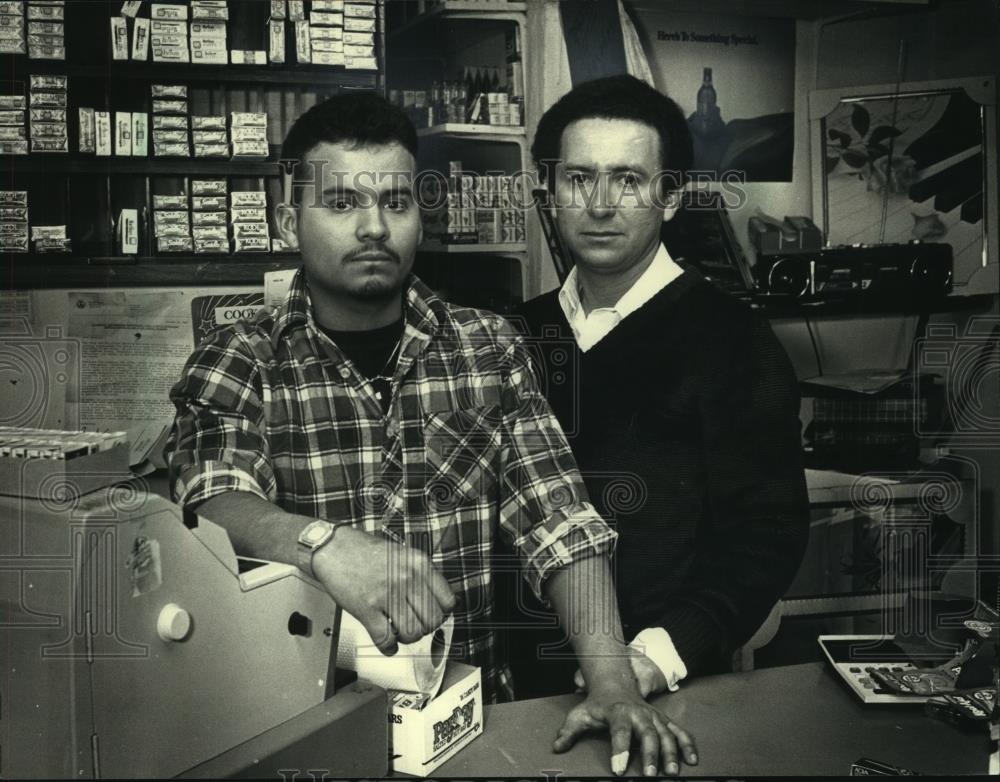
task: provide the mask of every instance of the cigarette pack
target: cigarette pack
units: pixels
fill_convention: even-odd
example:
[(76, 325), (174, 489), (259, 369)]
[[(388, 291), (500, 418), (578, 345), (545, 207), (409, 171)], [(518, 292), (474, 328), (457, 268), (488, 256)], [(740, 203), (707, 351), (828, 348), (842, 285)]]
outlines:
[(21, 155), (28, 154), (28, 145), (27, 141), (4, 141), (0, 143), (0, 155)]
[(224, 43), (226, 39), (226, 26), (225, 22), (204, 21), (192, 22), (190, 26), (190, 34), (193, 39), (210, 39)]
[(344, 31), (365, 32), (375, 33), (375, 18), (344, 17)]
[(26, 44), (23, 36), (15, 36), (11, 38), (0, 36), (0, 53), (7, 54), (26, 54), (27, 50)]
[(194, 144), (228, 144), (228, 133), (224, 130), (194, 130), (192, 133), (192, 140)]
[(326, 12), (318, 12), (314, 10), (309, 13), (309, 21), (312, 26), (343, 26), (344, 22), (344, 16), (342, 13)]
[(27, 223), (27, 208), (19, 206), (0, 206), (0, 221), (7, 222), (16, 222)]
[(234, 252), (267, 252), (269, 248), (269, 242), (268, 237), (247, 237), (234, 240)]
[(377, 70), (378, 66), (376, 58), (372, 57), (347, 57), (345, 54), (343, 63), (346, 69), (351, 70)]
[[(65, 135), (65, 127), (57, 124), (51, 124), (33, 123), (32, 128), (32, 137), (53, 136), (58, 136)], [(27, 139), (27, 129), (22, 125), (20, 126), (4, 126), (0, 127), (0, 141), (14, 141)], [(60, 129), (60, 132), (51, 133), (50, 128)]]
[(192, 6), (192, 13), (191, 18), (194, 20), (229, 20), (228, 8), (209, 7), (197, 6)]
[(29, 58), (34, 59), (61, 60), (66, 60), (65, 46), (31, 46), (29, 43), (28, 52)]
[(150, 32), (150, 24), (148, 19), (142, 18), (137, 18), (134, 23), (133, 36), (132, 59), (138, 61), (147, 61), (149, 54)]
[[(15, 125), (19, 125), (23, 126), (25, 121), (25, 110), (14, 110), (8, 111), (0, 110), (0, 126)], [(48, 121), (48, 118), (41, 116), (36, 117), (34, 112), (39, 111), (62, 111), (58, 109), (37, 109), (32, 111), (32, 121)], [(65, 118), (63, 111), (63, 121)]]
[(228, 231), (226, 225), (226, 217), (224, 211), (220, 220), (214, 225), (207, 225), (203, 226), (195, 225), (192, 229), (192, 236), (196, 239), (221, 239), (228, 240)]
[(305, 20), (305, 5), (303, 0), (288, 0), (288, 20), (297, 22)]
[(346, 63), (344, 56), (342, 52), (316, 52), (313, 56), (313, 63), (319, 65), (337, 65), (344, 66)]
[(210, 226), (215, 227), (227, 225), (227, 216), (225, 212), (215, 211), (205, 211), (201, 212), (193, 212), (191, 216), (192, 225), (196, 227), (203, 227)]
[(194, 252), (197, 254), (226, 254), (229, 250), (229, 242), (227, 237), (221, 237), (217, 238), (194, 238)]
[(68, 87), (68, 77), (63, 75), (45, 75), (31, 74), (29, 82), (29, 86), (32, 91), (65, 91)]
[(196, 143), (194, 145), (194, 156), (198, 158), (222, 158), (229, 157), (229, 147), (228, 143)]
[[(43, 35), (63, 37), (65, 32), (64, 23), (59, 21), (50, 22), (44, 21), (33, 21), (28, 23), (28, 34)], [(4, 27), (2, 21), (0, 21), (0, 28)]]
[(66, 225), (52, 225), (50, 226), (35, 226), (31, 228), (31, 235), (32, 241), (47, 239), (55, 239), (57, 240), (66, 239)]
[(234, 158), (238, 157), (255, 158), (267, 158), (269, 154), (269, 148), (267, 143), (263, 142), (233, 142), (232, 154)]
[(133, 156), (142, 156), (144, 157), (148, 155), (148, 118), (146, 113), (142, 112), (132, 112), (132, 152)]
[(119, 241), (122, 254), (138, 254), (138, 209), (122, 209), (119, 218)]
[(112, 44), (112, 54), (114, 60), (125, 60), (129, 59), (129, 44), (128, 25), (126, 17), (110, 17)]
[(158, 143), (154, 137), (154, 156), (161, 157), (190, 157), (190, 150), (187, 143)]
[[(168, 204), (178, 204), (176, 208), (170, 209), (156, 206), (156, 201), (154, 200), (154, 226), (173, 225), (181, 225), (190, 226), (190, 214), (187, 210), (187, 197), (183, 195), (180, 196), (161, 196), (161, 203), (165, 202)], [(179, 205), (181, 199), (183, 199), (183, 206)]]
[(28, 20), (63, 20), (64, 16), (64, 6), (40, 5), (32, 2), (27, 9), (27, 16)]
[(27, 228), (24, 224), (9, 222), (5, 223), (0, 223), (0, 235), (7, 236), (21, 236), (22, 234), (26, 235)]
[(132, 120), (130, 112), (115, 112), (116, 137), (115, 146), (115, 154), (119, 156), (132, 156)]
[(30, 103), (31, 107), (67, 108), (67, 94), (64, 92), (32, 92), (30, 96)]
[(0, 4), (0, 14), (9, 15), (23, 15), (24, 9), (24, 0), (3, 0)]
[(346, 2), (343, 10), (346, 17), (365, 18), (372, 19), (376, 19), (376, 9), (374, 5), (354, 2)]
[(188, 105), (186, 100), (168, 99), (153, 99), (153, 114), (186, 114), (188, 110)]
[(370, 58), (374, 59), (375, 55), (374, 46), (358, 45), (344, 44), (343, 51), (345, 58)]
[(188, 143), (188, 132), (185, 130), (164, 130), (154, 129), (153, 134), (153, 139), (154, 143), (169, 144), (173, 143), (182, 144)]
[(157, 248), (159, 252), (193, 252), (193, 240), (189, 237), (181, 237), (157, 237)]
[[(313, 39), (312, 44), (313, 53), (326, 53), (330, 52), (344, 55), (344, 45), (342, 41), (338, 40), (322, 40)], [(332, 30), (337, 28), (328, 28)]]
[(317, 46), (317, 42), (330, 41), (343, 42), (344, 32), (341, 27), (332, 27), (310, 26), (310, 35), (314, 50), (320, 50)]
[(231, 125), (234, 127), (254, 127), (267, 128), (267, 114), (256, 112), (231, 112)]
[(263, 50), (232, 50), (230, 53), (230, 60), (231, 64), (242, 65), (263, 65), (267, 64), (267, 52)]
[(152, 49), (153, 53), (153, 62), (190, 62), (190, 56), (186, 46), (158, 46), (154, 45)]
[(262, 208), (266, 207), (266, 195), (265, 191), (234, 191), (230, 193), (230, 206), (234, 208), (245, 208), (249, 207), (256, 208)]
[(286, 54), (285, 39), (285, 23), (283, 19), (273, 19), (268, 22), (269, 32), (269, 48), (268, 53), (270, 62), (275, 63), (284, 63)]
[(28, 252), (28, 240), (27, 236), (4, 236), (0, 235), (0, 251), (4, 252), (23, 253)]
[(311, 41), (310, 26), (308, 22), (300, 20), (295, 22), (296, 52), (298, 63), (311, 63)]
[(142, 0), (124, 0), (121, 10), (120, 15), (135, 18), (137, 16), (142, 4)]
[(95, 111), (95, 151), (98, 156), (110, 156), (112, 153), (112, 142), (111, 119), (110, 112), (104, 111)]
[(27, 191), (13, 190), (0, 191), (0, 204), (28, 207), (28, 195)]
[(346, 44), (359, 45), (374, 46), (374, 34), (370, 32), (365, 32), (345, 31), (343, 34), (343, 42)]
[(191, 62), (198, 64), (224, 65), (229, 63), (228, 51), (224, 48), (218, 49), (194, 49), (191, 53)]
[(344, 0), (313, 0), (311, 7), (311, 11), (330, 12), (344, 12)]
[(0, 109), (5, 110), (25, 110), (27, 107), (27, 101), (25, 95), (0, 95)]
[[(187, 195), (169, 195), (153, 194), (153, 206), (154, 210), (169, 210), (165, 213), (169, 215), (179, 213), (175, 210), (186, 210), (188, 206)], [(186, 215), (186, 212), (181, 213)]]
[(231, 214), (233, 223), (244, 222), (266, 222), (266, 208), (260, 207), (232, 207)]
[(234, 229), (234, 237), (240, 239), (250, 237), (267, 237), (269, 234), (267, 223), (261, 222), (255, 222), (253, 223), (235, 223), (233, 227)]
[(154, 114), (153, 119), (153, 126), (154, 130), (187, 130), (189, 125), (189, 119), (187, 116), (169, 115), (162, 115)]
[(196, 131), (225, 130), (227, 126), (225, 115), (197, 115), (191, 117), (191, 128)]
[(64, 36), (62, 34), (54, 35), (35, 33), (28, 33), (27, 40), (29, 47), (35, 49), (47, 47), (63, 47), (65, 44)]
[(181, 238), (190, 239), (190, 225), (179, 223), (166, 223), (154, 226), (154, 236), (157, 238)]
[(270, 0), (270, 20), (285, 20), (287, 17), (287, 8), (285, 0)]
[(192, 197), (192, 210), (197, 211), (225, 211), (227, 207), (226, 199), (225, 195), (213, 195), (207, 196), (199, 195)]
[(153, 19), (151, 22), (151, 33), (155, 35), (182, 35), (186, 36), (188, 32), (188, 25), (186, 21), (176, 21)]
[(228, 189), (227, 180), (192, 180), (191, 184), (192, 194), (196, 196), (225, 195)]
[(151, 6), (151, 18), (155, 20), (184, 20), (188, 19), (188, 5), (168, 4), (153, 3)]
[(151, 42), (154, 47), (180, 47), (188, 44), (188, 39), (187, 35), (168, 33), (153, 33), (151, 37)]
[(243, 126), (234, 124), (231, 130), (231, 139), (235, 142), (266, 142), (267, 138), (267, 134), (266, 127), (254, 126)]

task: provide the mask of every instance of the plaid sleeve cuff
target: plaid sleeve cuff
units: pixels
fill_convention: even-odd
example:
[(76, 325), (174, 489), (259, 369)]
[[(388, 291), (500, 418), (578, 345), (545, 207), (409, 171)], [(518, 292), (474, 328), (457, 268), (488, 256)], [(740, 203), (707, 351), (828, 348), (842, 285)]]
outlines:
[(257, 480), (249, 473), (225, 462), (215, 461), (208, 461), (193, 465), (189, 465), (180, 469), (172, 482), (171, 491), (174, 503), (182, 507), (196, 504), (223, 493), (233, 491), (249, 492), (270, 502), (274, 502), (261, 487)]
[(573, 562), (582, 560), (598, 555), (610, 555), (617, 539), (617, 533), (604, 522), (590, 503), (583, 502), (562, 507), (544, 523), (535, 526), (525, 535), (516, 540), (515, 544), (522, 554), (525, 564), (523, 572), (536, 597), (544, 602), (542, 588), (547, 578), (552, 572)]

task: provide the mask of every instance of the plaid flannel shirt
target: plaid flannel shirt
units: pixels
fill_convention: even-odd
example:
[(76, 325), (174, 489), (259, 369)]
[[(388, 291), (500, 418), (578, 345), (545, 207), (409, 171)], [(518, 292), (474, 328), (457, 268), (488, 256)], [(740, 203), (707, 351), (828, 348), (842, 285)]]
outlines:
[(385, 535), (427, 552), (458, 597), (452, 655), (481, 668), (487, 699), (511, 698), (512, 690), (507, 662), (497, 659), (493, 617), (493, 569), (507, 565), (496, 538), (502, 530), (525, 578), (539, 597), (546, 576), (574, 560), (610, 552), (616, 536), (593, 509), (563, 433), (542, 395), (523, 339), (500, 316), (444, 303), (414, 276), (406, 292), (405, 327), (393, 381), (391, 407), (385, 417), (368, 381), (316, 325), (304, 276), (300, 270), (280, 308), (262, 308), (254, 319), (217, 330), (197, 348), (170, 394), (178, 410), (167, 448), (173, 499), (184, 507), (228, 491), (251, 492), (292, 513), (351, 524), (370, 533)]

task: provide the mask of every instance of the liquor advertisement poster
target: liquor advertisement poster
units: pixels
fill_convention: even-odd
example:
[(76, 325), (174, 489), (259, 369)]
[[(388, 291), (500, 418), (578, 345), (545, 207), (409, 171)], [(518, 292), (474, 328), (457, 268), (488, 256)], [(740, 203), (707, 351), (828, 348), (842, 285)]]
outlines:
[(695, 151), (694, 170), (710, 173), (714, 180), (735, 171), (751, 182), (792, 181), (794, 114), (795, 20), (675, 12), (638, 3), (630, 11), (654, 77), (656, 87), (678, 102), (688, 120)]

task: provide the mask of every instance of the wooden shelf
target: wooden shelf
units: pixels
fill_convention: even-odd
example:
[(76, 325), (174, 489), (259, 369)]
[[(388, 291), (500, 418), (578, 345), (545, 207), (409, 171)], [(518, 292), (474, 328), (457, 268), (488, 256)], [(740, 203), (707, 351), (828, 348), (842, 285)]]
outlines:
[(21, 256), (1, 255), (3, 290), (56, 289), (74, 287), (141, 287), (217, 285), (263, 285), (265, 272), (296, 268), (301, 264), (297, 254), (262, 254), (211, 255), (141, 258), (132, 257), (99, 259), (69, 255)]
[(478, 124), (455, 123), (446, 123), (417, 130), (418, 137), (425, 138), (448, 136), (468, 136), (483, 140), (493, 140), (503, 142), (523, 142), (526, 134), (523, 126), (482, 125)]
[(0, 156), (0, 170), (10, 174), (25, 173), (82, 174), (110, 175), (115, 174), (160, 175), (275, 176), (281, 175), (281, 166), (275, 159), (242, 159), (182, 158), (150, 157), (110, 157), (80, 156), (76, 154), (57, 154), (35, 153), (30, 155)]
[(436, 240), (426, 240), (417, 248), (422, 252), (431, 252), (453, 254), (471, 253), (476, 254), (521, 254), (527, 252), (527, 244), (522, 242), (515, 243), (469, 244), (446, 244)]
[(142, 82), (228, 84), (265, 84), (342, 87), (352, 89), (375, 89), (379, 72), (351, 70), (336, 66), (321, 67), (306, 64), (293, 66), (194, 65), (124, 61), (101, 64), (81, 65), (63, 61), (31, 60), (19, 55), (14, 61), (14, 67), (4, 75), (0, 82), (27, 81), (27, 74), (66, 74), (72, 79), (80, 78), (113, 82)]
[(445, 0), (442, 4), (409, 20), (398, 27), (388, 32), (387, 37), (391, 43), (402, 37), (412, 35), (414, 31), (427, 24), (443, 20), (455, 19), (489, 21), (510, 21), (514, 19), (513, 14), (525, 14), (528, 2), (504, 2), (497, 0), (486, 2), (479, 0)]

